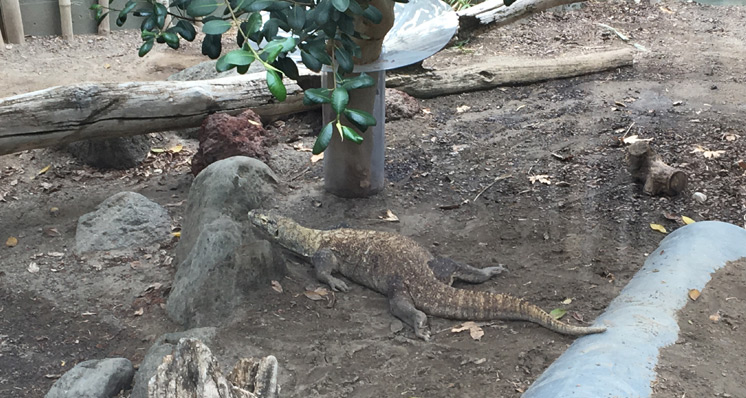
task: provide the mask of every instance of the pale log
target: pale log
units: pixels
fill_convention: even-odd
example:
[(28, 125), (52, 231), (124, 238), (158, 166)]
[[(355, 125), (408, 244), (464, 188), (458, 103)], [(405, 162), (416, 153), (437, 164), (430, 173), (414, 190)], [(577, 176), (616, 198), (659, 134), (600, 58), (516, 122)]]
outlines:
[(14, 44), (24, 44), (24, 33), (20, 5), (18, 0), (0, 0), (0, 8), (2, 11), (3, 24), (6, 31), (7, 39), (8, 42)]
[(411, 75), (402, 74), (391, 76), (387, 81), (387, 87), (396, 88), (416, 97), (426, 98), (492, 88), (503, 85), (525, 84), (554, 79), (579, 76), (633, 65), (634, 50), (627, 48), (547, 59), (504, 57), (500, 56), (480, 58), (480, 62), (476, 63)]
[(490, 24), (498, 27), (507, 25), (527, 16), (555, 7), (580, 2), (579, 0), (518, 0), (510, 6), (505, 6), (497, 7), (487, 10), (476, 15), (476, 19), (483, 25)]
[(0, 99), (0, 155), (17, 152), (22, 150), (64, 144), (80, 140), (96, 138), (110, 138), (200, 126), (204, 118), (211, 113), (220, 112), (235, 114), (250, 108), (264, 118), (272, 118), (309, 109), (303, 105), (301, 89), (298, 85), (286, 79), (288, 97), (285, 102), (277, 102), (266, 89), (265, 72), (219, 79), (199, 81), (177, 81), (114, 83), (90, 83), (55, 87), (30, 93)]
[[(108, 35), (110, 32), (110, 19), (108, 13), (102, 20), (98, 27), (98, 35)], [(98, 4), (102, 7), (103, 12), (107, 12), (109, 7), (109, 0), (98, 0)]]
[(71, 0), (58, 0), (59, 5), (62, 37), (65, 40), (69, 40), (73, 39), (73, 23), (71, 9)]
[(643, 193), (650, 195), (662, 195), (674, 196), (679, 194), (686, 188), (688, 179), (686, 174), (682, 171), (666, 164), (663, 161), (650, 147), (647, 141), (637, 141), (629, 147), (627, 156), (628, 170), (636, 181), (643, 183)]

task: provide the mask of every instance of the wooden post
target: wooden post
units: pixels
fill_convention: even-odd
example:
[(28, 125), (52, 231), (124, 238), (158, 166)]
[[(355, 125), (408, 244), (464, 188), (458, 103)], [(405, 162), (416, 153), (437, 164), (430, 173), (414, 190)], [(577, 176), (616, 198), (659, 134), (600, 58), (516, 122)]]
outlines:
[[(110, 32), (110, 20), (109, 15), (106, 15), (98, 26), (98, 35), (108, 35)], [(109, 5), (109, 0), (98, 0), (98, 4), (102, 7), (102, 12), (107, 12)]]
[(5, 48), (5, 44), (3, 38), (2, 32), (0, 29), (0, 51), (4, 50)]
[(2, 15), (4, 26), (6, 30), (7, 38), (8, 42), (14, 44), (24, 44), (24, 33), (19, 0), (0, 0), (0, 8), (2, 8)]
[(61, 21), (62, 38), (66, 40), (73, 40), (73, 25), (71, 11), (71, 0), (59, 0), (60, 17)]

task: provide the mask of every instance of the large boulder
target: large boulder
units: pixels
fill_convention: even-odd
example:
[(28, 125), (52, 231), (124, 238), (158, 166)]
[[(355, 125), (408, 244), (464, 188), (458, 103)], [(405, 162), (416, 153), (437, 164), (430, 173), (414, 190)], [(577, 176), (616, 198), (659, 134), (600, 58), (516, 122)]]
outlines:
[(185, 338), (197, 339), (206, 344), (211, 344), (217, 330), (213, 327), (206, 327), (171, 333), (160, 336), (148, 350), (134, 377), (134, 385), (130, 394), (130, 398), (148, 398), (148, 382), (156, 373), (157, 368), (161, 365), (165, 356), (172, 354), (179, 340)]
[(192, 174), (196, 176), (206, 167), (216, 161), (235, 156), (246, 156), (264, 160), (268, 159), (268, 152), (264, 141), (267, 133), (262, 124), (259, 116), (251, 110), (247, 110), (236, 116), (221, 113), (208, 116), (203, 122), (199, 135), (199, 147), (192, 160)]
[(138, 135), (127, 137), (119, 137), (107, 139), (85, 140), (71, 143), (67, 146), (67, 150), (75, 157), (79, 160), (88, 165), (99, 168), (112, 169), (126, 169), (135, 167), (141, 163), (146, 157), (150, 149), (149, 138), (145, 135)]
[(84, 215), (79, 218), (76, 233), (76, 240), (75, 251), (79, 254), (88, 252), (110, 250), (123, 248), (147, 246), (163, 240), (170, 239), (171, 220), (166, 209), (142, 195), (134, 192), (120, 192), (104, 200), (95, 211)]
[(121, 390), (129, 388), (135, 372), (134, 367), (128, 359), (122, 358), (108, 358), (100, 360), (91, 360), (79, 363), (55, 382), (44, 398), (108, 398), (116, 396)]
[(257, 286), (268, 286), (270, 280), (280, 278), (285, 272), (284, 260), (278, 250), (267, 241), (257, 240), (247, 219), (247, 213), (252, 209), (269, 207), (270, 199), (276, 190), (277, 178), (265, 164), (258, 160), (245, 157), (234, 157), (211, 164), (195, 178), (189, 194), (181, 238), (176, 249), (176, 262), (178, 267), (166, 306), (167, 313), (175, 321), (188, 327), (211, 326), (230, 319), (235, 307), (240, 305)]

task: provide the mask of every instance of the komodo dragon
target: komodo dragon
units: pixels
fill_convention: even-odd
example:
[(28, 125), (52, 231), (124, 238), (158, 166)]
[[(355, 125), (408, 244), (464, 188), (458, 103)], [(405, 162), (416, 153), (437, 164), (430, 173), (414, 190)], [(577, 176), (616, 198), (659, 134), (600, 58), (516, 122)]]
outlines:
[(427, 250), (410, 238), (393, 233), (379, 231), (350, 229), (318, 230), (301, 226), (289, 218), (280, 216), (275, 211), (253, 210), (249, 212), (249, 220), (266, 236), (288, 250), (310, 261), (314, 267), (317, 279), (327, 284), (335, 291), (349, 291), (346, 283), (331, 274), (337, 272), (355, 282), (388, 296), (391, 313), (411, 326), (419, 338), (430, 340), (426, 314), (453, 319), (475, 321), (501, 319), (530, 321), (562, 334), (573, 335), (582, 335), (604, 332), (606, 327), (579, 327), (560, 322), (538, 307), (522, 299), (503, 294), (458, 289), (450, 286), (454, 279), (475, 283), (482, 283), (504, 270), (501, 266), (479, 269), (441, 257), (435, 257)]

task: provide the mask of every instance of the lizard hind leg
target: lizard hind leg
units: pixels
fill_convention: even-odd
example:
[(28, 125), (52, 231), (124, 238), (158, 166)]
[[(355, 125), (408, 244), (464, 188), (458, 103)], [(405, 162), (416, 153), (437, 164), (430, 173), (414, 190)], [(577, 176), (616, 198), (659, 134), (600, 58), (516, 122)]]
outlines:
[(449, 285), (455, 280), (460, 280), (465, 282), (477, 284), (482, 283), (503, 272), (507, 271), (502, 265), (480, 269), (463, 263), (458, 262), (446, 257), (437, 257), (427, 263), (431, 269), (439, 280)]
[(391, 313), (398, 318), (413, 328), (416, 336), (426, 341), (430, 340), (430, 333), (428, 329), (428, 322), (426, 314), (416, 308), (411, 297), (407, 292), (402, 283), (398, 283), (389, 290), (389, 304)]
[(337, 271), (338, 267), (338, 260), (335, 254), (330, 250), (326, 249), (322, 249), (313, 254), (311, 262), (315, 269), (316, 277), (319, 281), (328, 284), (333, 291), (341, 291), (345, 292), (349, 291), (349, 288), (345, 282), (340, 279), (333, 276), (332, 272)]

